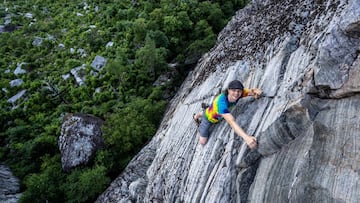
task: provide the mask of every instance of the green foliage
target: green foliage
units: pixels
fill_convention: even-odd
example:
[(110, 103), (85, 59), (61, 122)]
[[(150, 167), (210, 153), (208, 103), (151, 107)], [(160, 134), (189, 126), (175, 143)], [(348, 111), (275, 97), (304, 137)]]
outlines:
[(55, 202), (53, 203), (60, 202), (58, 203), (64, 202), (64, 194), (61, 189), (62, 183), (64, 182), (66, 175), (62, 171), (59, 155), (52, 157), (46, 156), (42, 158), (43, 161), (41, 169), (41, 173), (31, 174), (25, 178), (25, 184), (27, 189), (22, 195), (18, 203), (35, 202), (33, 203), (42, 202)]
[(65, 62), (65, 66), (67, 69), (68, 70), (72, 69), (73, 68), (78, 67), (82, 65), (82, 62), (76, 59), (67, 59)]
[[(185, 67), (196, 64), (197, 60), (214, 45), (217, 33), (222, 29), (236, 10), (244, 6), (248, 1), (231, 0), (227, 1), (169, 0), (129, 1), (131, 0), (103, 1), (98, 0), (85, 3), (81, 0), (67, 1), (34, 0), (24, 1), (3, 1), (3, 8), (0, 12), (0, 18), (11, 14), (11, 23), (7, 26), (14, 31), (0, 33), (0, 84), (3, 89), (0, 93), (0, 161), (9, 165), (16, 176), (21, 179), (21, 189), (23, 193), (20, 202), (92, 202), (108, 185), (111, 179), (115, 178), (132, 158), (155, 133), (160, 122), (167, 103), (163, 96), (163, 87), (152, 86), (160, 75), (169, 73), (168, 63), (177, 63), (180, 75), (175, 78), (175, 83), (166, 84), (166, 88), (176, 89), (186, 75)], [(61, 116), (67, 113), (88, 113), (106, 119), (102, 130), (107, 147), (97, 152), (93, 164), (75, 169), (69, 175), (62, 172), (57, 142), (61, 125)], [(89, 66), (96, 55), (104, 56), (109, 62), (98, 72)], [(85, 80), (85, 84), (78, 84), (70, 70), (85, 64), (83, 69), (77, 73)], [(22, 90), (27, 90), (25, 96), (12, 105), (7, 100)], [(17, 87), (10, 87), (10, 81), (22, 78), (25, 83)], [(27, 73), (19, 75), (13, 73), (20, 63)], [(41, 39), (40, 46), (33, 43), (37, 39)], [(33, 14), (32, 18), (24, 16), (29, 12)], [(113, 46), (104, 46), (111, 41)]]
[[(106, 122), (102, 129), (105, 142), (110, 149), (112, 149), (111, 158), (119, 161), (111, 167), (120, 168), (124, 168), (125, 164), (130, 160), (132, 156), (136, 154), (139, 148), (142, 147), (145, 142), (149, 140), (156, 131), (157, 126), (162, 116), (166, 103), (162, 102), (157, 102), (153, 100), (137, 98), (134, 98), (132, 102), (127, 106), (110, 115), (106, 118)], [(106, 153), (102, 155), (106, 157)]]
[(134, 23), (132, 27), (134, 35), (134, 42), (143, 42), (146, 35), (147, 29), (146, 20), (143, 18), (138, 18), (134, 20)]
[(34, 158), (41, 157), (45, 155), (52, 155), (56, 154), (57, 150), (57, 139), (55, 136), (43, 135), (44, 136), (40, 136), (36, 137), (31, 145), (30, 153), (30, 157)]
[(156, 48), (155, 43), (154, 39), (153, 41), (149, 36), (147, 38), (146, 36), (145, 46), (137, 50), (134, 64), (138, 67), (139, 70), (138, 77), (142, 76), (141, 81), (145, 81), (148, 79), (152, 79), (149, 81), (155, 81), (156, 79), (159, 75), (166, 67), (166, 49), (162, 48)]
[(106, 177), (106, 173), (107, 169), (102, 166), (95, 166), (94, 168), (90, 168), (81, 170), (82, 169), (76, 169), (68, 176), (66, 180), (67, 184), (64, 187), (64, 191), (66, 198), (66, 202), (73, 203), (78, 203), (92, 200), (93, 202), (99, 194), (104, 191), (110, 182), (110, 178)]
[(162, 47), (167, 48), (169, 45), (169, 41), (166, 35), (162, 31), (158, 30), (154, 31), (152, 31), (148, 32), (148, 35), (147, 36), (155, 42), (155, 45), (158, 49), (158, 47)]
[[(186, 50), (187, 51), (186, 53), (188, 61), (196, 61), (205, 51), (210, 49), (213, 45), (214, 40), (215, 41), (216, 37), (212, 30), (211, 26), (209, 24), (206, 20), (200, 20), (196, 25), (193, 34), (195, 39), (196, 38), (197, 39), (190, 44)], [(202, 36), (206, 36), (205, 38)]]

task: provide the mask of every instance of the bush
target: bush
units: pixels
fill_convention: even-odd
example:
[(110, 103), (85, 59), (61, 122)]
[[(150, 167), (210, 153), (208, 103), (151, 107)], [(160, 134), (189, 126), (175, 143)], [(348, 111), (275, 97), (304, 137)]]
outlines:
[(41, 173), (36, 173), (28, 175), (25, 179), (25, 184), (27, 189), (22, 195), (18, 203), (29, 203), (27, 202), (40, 203), (47, 202), (60, 203), (64, 202), (64, 194), (61, 188), (65, 180), (66, 175), (62, 171), (60, 159), (59, 154), (53, 157), (45, 156), (42, 158), (43, 164), (42, 162)]
[(106, 117), (105, 123), (102, 129), (103, 131), (103, 136), (108, 149), (111, 149), (113, 158), (116, 162), (113, 167), (123, 169), (127, 163), (138, 151), (154, 134), (156, 132), (157, 126), (162, 116), (166, 103), (143, 99), (139, 98), (135, 98), (131, 103), (124, 108), (120, 109)]
[(106, 188), (110, 182), (110, 178), (106, 177), (106, 168), (102, 166), (95, 166), (94, 168), (90, 168), (81, 170), (82, 169), (76, 169), (67, 177), (66, 182), (64, 186), (64, 191), (66, 198), (65, 197), (66, 202), (70, 203), (93, 202), (99, 194), (101, 194)]

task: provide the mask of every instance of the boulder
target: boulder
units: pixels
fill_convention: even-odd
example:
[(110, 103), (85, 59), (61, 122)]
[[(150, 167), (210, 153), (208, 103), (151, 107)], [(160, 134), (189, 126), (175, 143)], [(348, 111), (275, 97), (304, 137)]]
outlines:
[(72, 168), (88, 164), (94, 156), (97, 150), (103, 147), (103, 142), (101, 130), (101, 127), (104, 121), (101, 119), (90, 115), (84, 114), (67, 114), (64, 119), (61, 129), (61, 135), (59, 136), (58, 143), (59, 149), (61, 153), (61, 157), (62, 167), (64, 171), (69, 172)]
[(0, 202), (5, 203), (17, 203), (21, 195), (19, 192), (20, 192), (20, 183), (18, 178), (13, 175), (10, 169), (10, 168), (3, 164), (0, 164)]
[(107, 62), (106, 58), (105, 58), (101, 56), (96, 56), (94, 60), (93, 61), (90, 66), (95, 69), (95, 70), (99, 72), (101, 69), (101, 68), (105, 66)]

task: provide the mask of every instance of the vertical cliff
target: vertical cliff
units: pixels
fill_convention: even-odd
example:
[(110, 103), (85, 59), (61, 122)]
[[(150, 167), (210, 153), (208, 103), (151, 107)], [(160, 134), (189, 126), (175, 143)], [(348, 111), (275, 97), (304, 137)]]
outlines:
[[(200, 60), (195, 69), (188, 77), (172, 102), (158, 131), (152, 140), (130, 163), (126, 169), (97, 200), (97, 202), (249, 202), (360, 202), (360, 117), (358, 113), (360, 105), (360, 0), (332, 0), (324, 1), (314, 0), (296, 1), (254, 0), (249, 6), (237, 13), (219, 35), (216, 46)], [(199, 145), (196, 126), (192, 119), (192, 114), (201, 110), (200, 102), (210, 102), (215, 94), (226, 87), (227, 83), (234, 79), (239, 79), (248, 87), (260, 87), (264, 92), (264, 96), (257, 100), (249, 98), (242, 99), (232, 112), (238, 122), (248, 133), (256, 136), (260, 142), (257, 150), (249, 150), (240, 137), (236, 136), (226, 122), (219, 123), (213, 130), (208, 143), (204, 146)]]

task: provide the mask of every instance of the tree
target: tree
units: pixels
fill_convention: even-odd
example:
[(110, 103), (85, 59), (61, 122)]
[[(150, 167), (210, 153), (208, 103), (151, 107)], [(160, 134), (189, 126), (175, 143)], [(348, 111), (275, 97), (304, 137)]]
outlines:
[(139, 69), (140, 70), (139, 74), (144, 77), (145, 81), (150, 75), (151, 81), (155, 81), (158, 76), (162, 70), (164, 70), (166, 66), (166, 49), (162, 48), (156, 48), (155, 43), (155, 41), (151, 39), (149, 35), (146, 38), (145, 45), (136, 52), (136, 56), (135, 63)]
[(25, 179), (25, 185), (27, 189), (21, 196), (19, 202), (20, 203), (35, 202), (33, 203), (49, 202), (60, 203), (64, 202), (64, 194), (62, 190), (62, 186), (65, 180), (65, 175), (62, 171), (60, 159), (60, 155), (57, 155), (52, 157), (48, 156), (44, 156), (42, 159), (43, 163), (41, 167), (41, 173), (37, 173), (29, 174)]
[(125, 167), (125, 165), (138, 150), (149, 138), (153, 136), (157, 128), (157, 126), (162, 116), (166, 103), (148, 99), (136, 98), (132, 98), (134, 99), (123, 108), (117, 109), (117, 111), (106, 116), (105, 123), (102, 128), (104, 140), (107, 146), (107, 149), (111, 149), (111, 155), (108, 159), (117, 160), (112, 167), (117, 171)]
[(138, 43), (144, 41), (147, 31), (147, 24), (145, 19), (143, 18), (136, 18), (134, 22), (132, 27), (134, 35), (134, 41), (136, 45)]
[(90, 168), (82, 170), (80, 169), (76, 169), (67, 177), (66, 182), (63, 187), (65, 195), (66, 202), (70, 203), (87, 202), (92, 202), (96, 200), (96, 197), (104, 191), (110, 182), (110, 178), (106, 176), (107, 169), (103, 166), (95, 166), (94, 168)]

